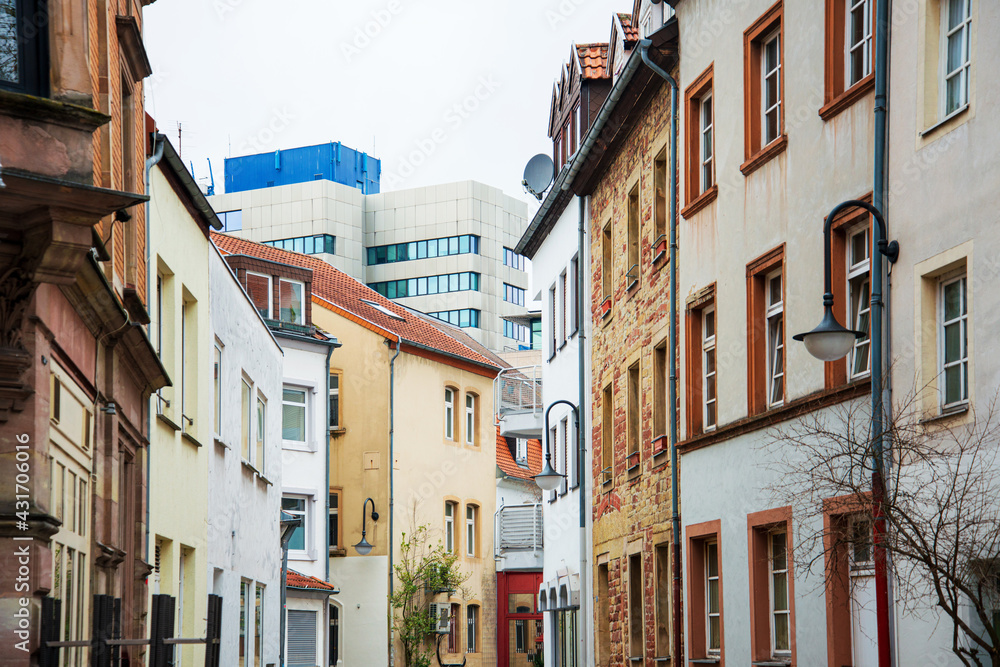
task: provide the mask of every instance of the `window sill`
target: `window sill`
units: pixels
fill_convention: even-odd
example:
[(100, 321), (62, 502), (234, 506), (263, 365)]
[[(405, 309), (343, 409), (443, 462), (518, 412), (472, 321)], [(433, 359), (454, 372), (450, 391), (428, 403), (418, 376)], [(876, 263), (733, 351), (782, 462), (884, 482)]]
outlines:
[(329, 555), (332, 557), (346, 557), (347, 553), (346, 548), (330, 547), (329, 550)]
[(942, 408), (939, 413), (919, 420), (919, 425), (927, 425), (949, 420), (949, 419), (965, 415), (971, 410), (968, 402), (962, 404), (953, 406), (946, 408)]
[(836, 97), (829, 101), (820, 108), (818, 113), (822, 120), (828, 121), (852, 105), (869, 92), (874, 89), (875, 79), (873, 72), (859, 81), (851, 87)]
[(283, 440), (282, 445), (282, 449), (293, 451), (297, 451), (309, 453), (312, 453), (316, 451), (314, 448), (310, 447), (308, 443), (304, 443), (300, 442)]
[(692, 658), (688, 660), (690, 663), (701, 664), (720, 664), (720, 658)]
[(157, 419), (176, 432), (180, 431), (182, 430), (180, 426), (168, 417), (162, 413), (157, 413)]
[(262, 474), (258, 472), (257, 476), (258, 480), (268, 486), (273, 486), (273, 482), (272, 482), (266, 477)]
[(253, 475), (258, 475), (257, 471), (251, 463), (245, 459), (241, 459), (241, 463), (245, 471)]
[(750, 664), (755, 667), (788, 667), (792, 664), (790, 660), (770, 660), (766, 661), (754, 661)]
[(967, 103), (958, 109), (952, 112), (933, 125), (919, 133), (919, 137), (923, 138), (933, 133), (949, 123), (956, 118), (962, 115), (969, 110), (970, 105)]
[(346, 427), (333, 427), (329, 429), (329, 435), (332, 437), (338, 437), (346, 433)]
[(566, 346), (568, 342), (568, 339), (564, 339), (562, 343), (559, 346), (557, 351), (562, 351)]
[(202, 443), (193, 436), (186, 432), (182, 432), (182, 439), (187, 441), (195, 446), (199, 448), (203, 447)]
[(232, 450), (231, 446), (227, 444), (217, 436), (213, 437), (213, 441), (215, 445), (220, 446), (227, 450)]
[(716, 184), (705, 191), (689, 202), (680, 212), (681, 216), (686, 219), (690, 219), (695, 214), (702, 210), (717, 198), (718, 194), (718, 185)]
[(785, 151), (788, 142), (787, 135), (783, 134), (781, 136), (758, 151), (754, 155), (750, 157), (739, 167), (744, 176), (748, 176), (768, 162)]
[(668, 437), (665, 435), (660, 435), (652, 440), (652, 452), (654, 457), (667, 452), (668, 450)]

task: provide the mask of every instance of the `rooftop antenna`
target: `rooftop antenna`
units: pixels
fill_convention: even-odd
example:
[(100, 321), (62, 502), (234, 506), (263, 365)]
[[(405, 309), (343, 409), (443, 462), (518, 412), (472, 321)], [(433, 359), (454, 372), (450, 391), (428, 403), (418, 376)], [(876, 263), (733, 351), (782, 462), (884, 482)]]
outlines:
[(536, 197), (539, 201), (543, 199), (545, 192), (554, 181), (554, 164), (551, 158), (546, 154), (538, 154), (531, 158), (525, 167), (522, 182), (525, 191)]
[(207, 158), (210, 178), (210, 183), (207, 189), (207, 196), (214, 196), (215, 192), (214, 173), (213, 175), (212, 168), (210, 158)]

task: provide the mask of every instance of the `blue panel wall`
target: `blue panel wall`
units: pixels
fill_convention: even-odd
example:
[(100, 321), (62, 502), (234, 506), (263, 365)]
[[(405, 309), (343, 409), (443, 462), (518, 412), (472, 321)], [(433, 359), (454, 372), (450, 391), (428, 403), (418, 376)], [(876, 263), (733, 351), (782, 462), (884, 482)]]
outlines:
[(329, 180), (360, 189), (365, 194), (377, 194), (380, 190), (380, 160), (336, 142), (225, 159), (225, 192), (232, 193), (317, 180)]

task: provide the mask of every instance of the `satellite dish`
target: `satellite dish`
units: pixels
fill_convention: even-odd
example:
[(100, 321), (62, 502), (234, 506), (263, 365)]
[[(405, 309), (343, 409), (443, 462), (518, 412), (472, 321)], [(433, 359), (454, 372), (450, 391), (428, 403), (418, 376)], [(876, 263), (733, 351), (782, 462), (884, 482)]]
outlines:
[(554, 164), (551, 158), (545, 154), (538, 154), (530, 159), (525, 168), (522, 184), (528, 192), (540, 200), (543, 198), (545, 192), (554, 180)]

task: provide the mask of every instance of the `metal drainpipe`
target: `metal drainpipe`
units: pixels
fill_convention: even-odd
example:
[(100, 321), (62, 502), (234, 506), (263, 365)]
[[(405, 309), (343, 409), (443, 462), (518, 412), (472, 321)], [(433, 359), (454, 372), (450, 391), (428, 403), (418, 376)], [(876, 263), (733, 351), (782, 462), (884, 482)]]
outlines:
[[(145, 555), (144, 559), (146, 563), (150, 563), (150, 512), (151, 450), (147, 446), (146, 455), (146, 482)], [(163, 155), (165, 139), (164, 135), (154, 131), (153, 135), (154, 149), (153, 155), (145, 160), (145, 194), (149, 194), (150, 186), (150, 174), (153, 167), (161, 161)], [(146, 281), (146, 304), (148, 308), (152, 298), (152, 270), (150, 264), (150, 216), (149, 212), (152, 200), (146, 203), (145, 237)], [(151, 397), (147, 400), (146, 430), (147, 438), (151, 440), (152, 422), (152, 412), (148, 401), (159, 400)], [(150, 338), (152, 321), (147, 326), (147, 338)], [(158, 339), (157, 345), (161, 344)]]
[(394, 486), (394, 370), (394, 364), (401, 350), (403, 341), (402, 337), (397, 337), (397, 350), (390, 361), (389, 424), (389, 507), (388, 552), (388, 605), (389, 609), (388, 618), (389, 629), (388, 646), (389, 666), (394, 665), (393, 647), (394, 643), (394, 615), (391, 601), (394, 587), (393, 562)]
[[(871, 297), (872, 405), (873, 453), (875, 464), (872, 483), (876, 501), (876, 513), (874, 525), (874, 540), (876, 547), (875, 572), (878, 650), (878, 663), (880, 667), (889, 667), (894, 663), (893, 656), (889, 574), (884, 549), (878, 548), (883, 539), (885, 524), (882, 518), (881, 500), (885, 494), (883, 432), (883, 346), (882, 313), (883, 260), (880, 252), (873, 252), (871, 269), (872, 289)], [(877, 3), (875, 50), (875, 71), (873, 197), (873, 205), (881, 212), (884, 219), (888, 220), (885, 192), (885, 172), (887, 129), (888, 80), (889, 1)]]
[(681, 621), (682, 614), (681, 589), (680, 519), (678, 490), (677, 423), (677, 286), (677, 134), (678, 86), (676, 80), (649, 58), (648, 51), (652, 40), (645, 39), (640, 42), (640, 51), (643, 62), (669, 84), (671, 92), (671, 118), (669, 172), (670, 183), (669, 292), (669, 392), (668, 396), (669, 408), (671, 458), (672, 550), (672, 568), (673, 582), (672, 597), (673, 607), (672, 632), (673, 636), (672, 659), (673, 664), (681, 664), (683, 660)]
[(586, 434), (587, 415), (584, 409), (586, 397), (585, 339), (584, 297), (585, 275), (584, 267), (586, 234), (585, 226), (587, 199), (578, 195), (579, 203), (578, 254), (577, 263), (577, 333), (579, 384), (578, 411), (578, 471), (580, 562), (580, 595), (581, 609), (579, 614), (580, 630), (578, 634), (580, 665), (588, 665), (587, 654), (588, 638), (593, 636), (588, 627), (591, 616), (584, 606), (588, 596), (589, 585), (588, 564), (588, 555), (590, 551), (586, 533), (586, 517), (588, 505), (587, 480), (585, 460), (586, 454)]

